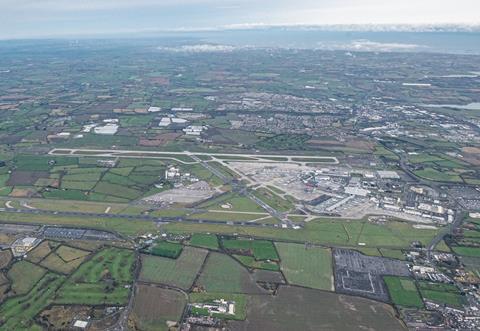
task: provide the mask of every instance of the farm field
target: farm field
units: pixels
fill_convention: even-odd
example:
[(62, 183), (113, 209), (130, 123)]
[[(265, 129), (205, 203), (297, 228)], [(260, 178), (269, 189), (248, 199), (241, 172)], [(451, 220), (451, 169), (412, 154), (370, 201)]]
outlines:
[(413, 280), (403, 277), (385, 276), (384, 279), (391, 297), (393, 303), (399, 306), (420, 308), (423, 307), (423, 303), (416, 286)]
[(208, 253), (206, 250), (198, 249), (190, 247), (184, 247), (181, 255), (176, 260), (163, 257), (146, 255), (142, 255), (142, 267), (140, 275), (140, 279), (145, 282), (159, 283), (186, 289), (190, 288)]
[(236, 259), (240, 261), (240, 263), (247, 267), (255, 269), (261, 269), (275, 271), (279, 271), (280, 269), (279, 265), (274, 261), (257, 260), (253, 257), (252, 256), (240, 255), (233, 255)]
[(457, 183), (462, 183), (463, 181), (461, 177), (457, 174), (453, 172), (447, 172), (439, 171), (433, 168), (426, 168), (423, 170), (419, 170), (415, 171), (415, 174), (420, 177), (434, 181), (452, 182)]
[(52, 250), (57, 246), (58, 246), (58, 243), (53, 242), (49, 241), (42, 241), (39, 245), (29, 252), (27, 256), (27, 260), (34, 263), (38, 263), (51, 253)]
[(178, 243), (174, 243), (161, 240), (156, 242), (149, 248), (144, 250), (144, 253), (152, 254), (152, 255), (165, 257), (175, 259), (179, 257), (182, 251), (183, 247), (182, 245)]
[(147, 331), (168, 331), (167, 321), (174, 321), (179, 322), (183, 312), (184, 307), (187, 301), (184, 294), (177, 291), (171, 290), (149, 285), (138, 285), (133, 308), (129, 318), (130, 323), (134, 325), (136, 329)]
[(419, 285), (420, 292), (424, 300), (429, 300), (441, 304), (446, 304), (452, 307), (456, 307), (461, 308), (464, 300), (460, 294), (460, 292), (455, 286), (448, 284), (442, 284), (430, 283), (422, 281), (418, 283)]
[(0, 250), (0, 269), (2, 269), (8, 266), (12, 258), (12, 255), (10, 250)]
[(452, 248), (454, 252), (462, 256), (473, 257), (480, 257), (480, 248), (478, 247), (457, 246), (456, 246), (453, 246)]
[(305, 245), (284, 243), (275, 243), (279, 252), (281, 260), (281, 269), (290, 284), (292, 284), (319, 289), (328, 290), (333, 290), (333, 271), (331, 250), (326, 248), (310, 247), (306, 247)]
[(23, 191), (16, 191), (16, 197), (28, 197), (28, 192), (36, 192), (44, 198), (51, 199), (111, 202), (127, 202), (142, 197), (143, 192), (148, 192), (153, 188), (155, 183), (160, 183), (162, 179), (158, 174), (163, 174), (166, 162), (177, 163), (172, 160), (167, 161), (132, 159), (125, 161), (116, 162), (114, 167), (106, 167), (102, 161), (111, 161), (111, 158), (100, 157), (91, 159), (84, 157), (58, 156), (50, 155), (43, 156), (28, 155), (17, 155), (12, 162), (13, 173), (4, 182), (2, 190), (4, 196), (16, 188), (22, 187)]
[(80, 266), (80, 265), (90, 253), (90, 252), (62, 245), (58, 247), (55, 251), (51, 253), (39, 264), (49, 270), (64, 274), (69, 274)]
[(247, 255), (251, 255), (257, 260), (278, 260), (279, 258), (274, 246), (272, 242), (263, 240), (234, 239), (222, 239), (222, 246), (225, 250), (243, 253)]
[(29, 292), (35, 285), (44, 275), (48, 271), (43, 268), (31, 263), (27, 261), (19, 261), (12, 265), (10, 269), (7, 274), (8, 278), (12, 280), (12, 290), (17, 294), (25, 294)]
[(236, 261), (228, 255), (217, 253), (210, 253), (206, 261), (202, 272), (195, 285), (196, 286), (206, 290), (208, 292), (231, 293), (261, 293), (263, 292), (256, 284), (247, 270)]
[(352, 331), (363, 330), (381, 331), (385, 330), (396, 331), (405, 330), (404, 326), (395, 316), (395, 311), (388, 305), (374, 301), (361, 298), (335, 294), (317, 290), (287, 286), (280, 288), (276, 296), (258, 295), (248, 297), (247, 320), (239, 322), (231, 322), (229, 325), (233, 331), (250, 330), (283, 331), (299, 329), (300, 324), (302, 330), (339, 330)]
[(211, 249), (218, 249), (219, 245), (217, 236), (213, 234), (208, 234), (197, 233), (193, 234), (190, 240), (190, 244), (194, 246), (196, 246)]

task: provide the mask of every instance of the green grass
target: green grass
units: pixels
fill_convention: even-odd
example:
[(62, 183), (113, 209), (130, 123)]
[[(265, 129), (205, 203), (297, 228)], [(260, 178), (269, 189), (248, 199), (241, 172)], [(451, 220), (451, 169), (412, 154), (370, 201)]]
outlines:
[(406, 258), (402, 251), (401, 250), (397, 250), (384, 248), (380, 248), (381, 255), (384, 257), (402, 260), (405, 260)]
[(87, 197), (84, 192), (79, 190), (63, 189), (62, 190), (58, 189), (51, 189), (48, 191), (43, 192), (43, 196), (46, 198), (55, 199), (76, 200), (85, 200), (88, 198)]
[(23, 260), (14, 264), (13, 265), (8, 272), (7, 275), (12, 281), (12, 290), (17, 294), (24, 294), (29, 292), (39, 280), (43, 277), (46, 272), (45, 269), (27, 261)]
[(417, 154), (412, 154), (408, 156), (408, 161), (411, 163), (422, 163), (429, 162), (442, 161), (443, 159), (435, 155), (433, 155), (425, 153), (421, 153)]
[(265, 150), (301, 150), (305, 149), (306, 143), (311, 137), (307, 135), (295, 134), (281, 134), (262, 140), (255, 145), (255, 147)]
[[(95, 182), (99, 180), (101, 176), (101, 172), (95, 171), (96, 170), (100, 168), (82, 168), (80, 169), (71, 169), (68, 174), (63, 176), (62, 180), (68, 181)], [(75, 171), (75, 172), (72, 170), (82, 170), (82, 172)]]
[(357, 250), (363, 254), (365, 255), (372, 256), (381, 256), (381, 254), (379, 250), (377, 248), (373, 247), (359, 247), (355, 249)]
[[(221, 314), (214, 314), (211, 316), (223, 319), (241, 320), (245, 320), (247, 316), (247, 297), (242, 294), (220, 293), (191, 293), (189, 296), (189, 303), (209, 303), (218, 300), (223, 299), (227, 301), (231, 301), (235, 302), (235, 315)], [(208, 311), (207, 314), (203, 315), (209, 316)]]
[(217, 236), (213, 234), (206, 234), (196, 233), (198, 234), (193, 234), (190, 240), (190, 244), (194, 246), (202, 247), (210, 249), (218, 249), (219, 245)]
[(124, 176), (115, 174), (113, 173), (107, 173), (102, 179), (102, 181), (112, 183), (110, 184), (115, 184), (125, 186), (132, 186), (136, 185), (136, 182)]
[(51, 215), (36, 215), (33, 219), (31, 215), (15, 213), (16, 212), (2, 212), (2, 222), (19, 223), (31, 224), (79, 226), (83, 226), (100, 230), (116, 231), (125, 235), (135, 235), (154, 232), (154, 231), (159, 230), (153, 222), (137, 219), (107, 218), (83, 216), (84, 217), (73, 216)]
[(442, 240), (435, 246), (435, 250), (445, 252), (451, 252), (451, 250), (449, 246), (448, 246), (444, 240)]
[(14, 165), (17, 170), (30, 171), (48, 171), (52, 167), (49, 163), (49, 161), (54, 161), (53, 166), (67, 166), (74, 165), (78, 164), (78, 158), (71, 157), (49, 156), (23, 155), (17, 155), (14, 159)]
[(464, 302), (464, 298), (460, 295), (460, 291), (453, 285), (448, 284), (444, 284), (432, 283), (422, 281), (418, 283), (421, 294), (424, 299), (432, 301), (440, 304), (444, 304), (455, 307), (460, 308)]
[(243, 283), (243, 279), (248, 273), (241, 265), (228, 255), (217, 253), (210, 253), (203, 270), (196, 284), (203, 288), (208, 292), (244, 293)]
[(279, 252), (281, 260), (281, 268), (289, 283), (318, 289), (329, 290), (333, 290), (333, 281), (332, 258), (330, 249), (314, 247), (310, 247), (306, 248), (305, 245), (298, 244), (276, 243), (276, 246)]
[(349, 221), (322, 219), (307, 222), (304, 228), (295, 230), (291, 229), (284, 229), (260, 227), (247, 227), (211, 224), (193, 224), (171, 223), (162, 228), (175, 233), (212, 233), (228, 235), (236, 234), (240, 236), (253, 236), (267, 239), (306, 242), (318, 244), (335, 245), (358, 247), (359, 242), (365, 243), (365, 247), (408, 248), (411, 242), (417, 240), (425, 244), (430, 242), (440, 229), (415, 229), (410, 223), (392, 221), (382, 225), (360, 220)]
[(476, 257), (480, 257), (480, 247), (476, 247), (458, 246), (452, 246), (453, 251), (458, 254), (462, 256)]
[(294, 204), (290, 201), (284, 199), (272, 192), (263, 188), (261, 188), (254, 191), (253, 192), (254, 195), (265, 203), (269, 205), (271, 207), (278, 210), (278, 211), (285, 212), (291, 210), (294, 206)]
[(97, 183), (96, 181), (67, 181), (62, 179), (61, 186), (62, 189), (73, 190), (88, 191), (94, 188)]
[(140, 279), (145, 281), (169, 285), (179, 287), (183, 289), (187, 289), (191, 287), (195, 278), (203, 263), (207, 254), (207, 251), (190, 247), (185, 247), (181, 255), (175, 260), (162, 257), (146, 255), (142, 257), (142, 267), (140, 275)]
[(250, 256), (238, 255), (234, 255), (235, 258), (241, 262), (244, 266), (255, 269), (261, 269), (273, 271), (279, 271), (280, 269), (279, 265), (275, 262), (263, 261), (257, 261), (254, 257)]
[(109, 183), (101, 181), (95, 186), (94, 191), (98, 193), (102, 193), (108, 195), (123, 198), (132, 200), (137, 198), (141, 196), (142, 194), (140, 191), (120, 185), (114, 184)]
[[(218, 210), (234, 211), (247, 212), (266, 212), (263, 209), (250, 199), (248, 197), (240, 196), (237, 194), (230, 192), (218, 197), (212, 200), (206, 202), (199, 205), (198, 208)], [(227, 209), (222, 208), (222, 205), (229, 205), (232, 207)]]
[(463, 182), (460, 176), (456, 174), (449, 172), (443, 172), (436, 170), (432, 168), (426, 168), (424, 169), (415, 171), (415, 174), (420, 177), (434, 181), (451, 182), (461, 183)]
[(108, 171), (112, 174), (114, 174), (122, 176), (127, 176), (131, 173), (134, 168), (135, 167), (116, 167), (118, 168), (113, 168)]
[(384, 280), (388, 288), (389, 293), (392, 300), (394, 304), (405, 307), (412, 307), (421, 308), (423, 307), (423, 303), (413, 280), (404, 277), (386, 276), (385, 275)]
[(175, 259), (179, 257), (182, 251), (183, 247), (181, 244), (164, 241), (158, 241), (151, 247), (145, 250), (144, 251), (144, 252), (157, 256), (161, 256), (169, 258)]
[(225, 249), (232, 251), (238, 251), (247, 253), (249, 255), (253, 255), (256, 260), (278, 260), (279, 258), (274, 246), (272, 242), (263, 240), (257, 240), (235, 239), (223, 239), (222, 244)]
[(91, 259), (80, 266), (60, 289), (57, 293), (56, 302), (64, 304), (110, 304), (121, 305), (127, 302), (130, 289), (125, 287), (133, 282), (133, 273), (134, 255), (133, 251), (117, 248), (110, 247), (102, 250), (96, 254)]
[(380, 146), (375, 147), (375, 149), (374, 154), (378, 156), (384, 157), (388, 159), (394, 160), (398, 160), (398, 156), (394, 153), (390, 151), (384, 147), (379, 145)]
[(36, 330), (34, 323), (34, 317), (50, 304), (57, 288), (59, 287), (64, 280), (64, 277), (52, 273), (48, 273), (42, 278), (28, 294), (8, 299), (0, 307), (1, 324), (0, 329), (5, 330)]

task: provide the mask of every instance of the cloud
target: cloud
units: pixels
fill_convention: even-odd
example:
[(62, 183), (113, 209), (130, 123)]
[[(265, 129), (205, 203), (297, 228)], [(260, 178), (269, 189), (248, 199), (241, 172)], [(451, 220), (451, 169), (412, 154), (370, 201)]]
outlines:
[[(203, 29), (227, 26), (231, 28), (256, 28), (275, 25), (323, 25), (346, 24), (387, 24), (464, 23), (480, 23), (480, 0), (334, 0), (152, 0), (0, 0), (0, 38), (67, 34), (76, 35), (117, 31), (150, 29), (171, 30), (183, 28), (187, 30)], [(262, 22), (254, 24), (249, 22)]]
[(173, 52), (178, 52), (197, 53), (220, 52), (231, 52), (238, 49), (240, 47), (237, 47), (226, 45), (199, 44), (197, 45), (184, 45), (177, 47), (158, 47), (159, 50)]
[(348, 43), (326, 42), (327, 43), (319, 42), (317, 48), (321, 49), (332, 50), (346, 50), (353, 51), (376, 52), (396, 52), (409, 51), (407, 52), (424, 50), (428, 47), (421, 45), (416, 44), (398, 43), (387, 43), (370, 41), (370, 40), (361, 39), (359, 40), (354, 40)]

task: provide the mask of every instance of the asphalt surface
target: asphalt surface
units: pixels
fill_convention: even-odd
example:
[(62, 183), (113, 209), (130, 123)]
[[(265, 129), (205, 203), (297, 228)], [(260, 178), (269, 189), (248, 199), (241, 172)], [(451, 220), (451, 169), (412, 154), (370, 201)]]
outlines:
[[(430, 242), (427, 247), (427, 252), (429, 259), (431, 253), (435, 248), (436, 245), (442, 241), (445, 236), (450, 233), (455, 229), (461, 226), (464, 217), (463, 215), (464, 209), (457, 201), (455, 197), (449, 196), (455, 203), (455, 218), (453, 222), (449, 225), (443, 228)], [(392, 152), (399, 157), (399, 166), (415, 183), (424, 185), (432, 188), (438, 192), (442, 191), (441, 185), (452, 185), (452, 183), (437, 182), (429, 181), (417, 176), (416, 174), (409, 169), (405, 155), (401, 153), (396, 152), (390, 149), (386, 146), (383, 146)]]
[[(133, 221), (138, 220), (142, 220), (151, 221), (157, 223), (186, 223), (201, 224), (224, 225), (238, 226), (261, 227), (279, 228), (282, 225), (275, 224), (250, 223), (246, 221), (217, 220), (195, 219), (189, 219), (182, 217), (157, 217), (146, 215), (113, 214), (80, 212), (70, 211), (53, 211), (34, 209), (0, 208), (0, 221), (2, 213), (8, 212), (9, 213), (16, 213), (32, 215), (42, 215), (63, 216), (72, 217), (70, 216), (85, 217), (110, 218), (119, 218)], [(301, 226), (298, 223), (297, 226)]]

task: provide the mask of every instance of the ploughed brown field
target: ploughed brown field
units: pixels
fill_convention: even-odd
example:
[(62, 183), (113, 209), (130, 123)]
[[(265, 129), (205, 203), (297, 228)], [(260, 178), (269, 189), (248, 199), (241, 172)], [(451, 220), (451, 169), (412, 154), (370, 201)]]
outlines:
[(260, 295), (249, 296), (248, 301), (247, 320), (231, 322), (230, 326), (233, 331), (260, 330), (266, 331), (299, 330), (330, 330), (355, 331), (359, 330), (380, 331), (387, 330), (391, 331), (406, 330), (405, 326), (395, 316), (395, 311), (391, 306), (371, 300), (304, 288), (287, 286), (280, 288), (276, 296)]

